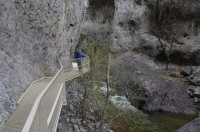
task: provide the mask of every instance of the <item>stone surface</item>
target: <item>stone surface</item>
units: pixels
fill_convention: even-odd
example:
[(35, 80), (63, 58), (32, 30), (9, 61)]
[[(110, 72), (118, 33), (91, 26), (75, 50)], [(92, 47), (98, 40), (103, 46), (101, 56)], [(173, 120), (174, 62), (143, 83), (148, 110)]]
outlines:
[[(85, 99), (85, 106), (88, 106), (86, 107), (84, 107), (84, 115), (81, 114), (82, 102), (83, 104), (82, 96), (84, 93), (84, 87), (78, 83), (77, 82), (73, 82), (69, 85), (68, 89), (67, 94), (68, 105), (63, 107), (61, 111), (59, 122), (60, 125), (58, 125), (57, 132), (61, 132), (76, 131), (84, 132), (95, 131), (95, 132), (99, 131), (100, 127), (99, 129), (100, 123), (99, 112), (96, 106), (94, 106), (93, 98), (91, 96), (93, 95), (87, 95), (87, 97)], [(94, 114), (89, 108), (91, 108), (95, 109), (98, 113)], [(111, 128), (109, 125), (103, 124), (105, 125), (107, 130), (111, 130)], [(70, 105), (73, 105), (74, 107), (74, 111), (70, 111)], [(65, 121), (67, 120), (70, 120), (70, 122)]]
[[(77, 131), (84, 132), (91, 130), (89, 129), (91, 128), (87, 127), (89, 123), (90, 124), (91, 124), (90, 119), (88, 119), (82, 120), (82, 119), (79, 112), (80, 112), (80, 104), (82, 100), (82, 96), (84, 92), (84, 89), (78, 83), (74, 82), (70, 84), (68, 88), (67, 95), (68, 105), (62, 108), (60, 117), (59, 122), (60, 123), (62, 123), (62, 125), (59, 125), (57, 129), (58, 132), (65, 132), (72, 131), (79, 132)], [(88, 113), (88, 116), (94, 118), (96, 118), (90, 114), (92, 113)], [(72, 109), (69, 107), (73, 106), (73, 111), (69, 110)], [(68, 121), (64, 121), (66, 120), (70, 120), (70, 122)], [(93, 128), (95, 126), (92, 126), (92, 130)]]
[(191, 75), (193, 71), (192, 67), (188, 66), (187, 67), (183, 67), (181, 71), (180, 70), (180, 74), (184, 76), (185, 77), (190, 76)]
[(15, 107), (15, 103), (28, 87), (32, 81), (36, 80), (44, 76), (53, 76), (60, 66), (59, 63), (59, 59), (62, 58), (68, 59), (73, 52), (75, 48), (78, 41), (81, 30), (82, 21), (84, 16), (85, 1), (83, 0), (32, 0), (27, 1), (25, 0), (1, 0), (0, 3), (0, 103), (0, 125), (4, 122)]
[(200, 76), (195, 76), (194, 78), (190, 80), (193, 84), (193, 85), (198, 86), (200, 86)]
[(157, 33), (160, 37), (163, 44), (166, 50), (169, 50), (170, 45), (173, 36), (175, 38), (170, 56), (171, 63), (182, 65), (200, 65), (200, 55), (198, 54), (200, 51), (200, 46), (199, 44), (200, 40), (199, 33), (200, 27), (198, 26), (200, 21), (199, 15), (200, 2), (196, 0), (195, 1), (163, 0), (151, 0), (146, 1), (142, 0), (137, 0), (136, 2), (132, 0), (115, 0), (115, 12), (113, 21), (112, 26), (111, 39), (112, 37), (111, 52), (125, 52), (129, 50), (137, 51), (152, 57), (161, 62), (166, 61), (166, 57), (162, 50), (162, 49), (157, 37), (152, 31), (158, 32)]
[(87, 132), (84, 128), (80, 128), (80, 132)]
[(198, 88), (195, 88), (194, 93), (194, 95), (200, 96), (200, 87), (196, 87)]
[(198, 118), (185, 125), (176, 131), (179, 132), (199, 132), (200, 128), (200, 118)]
[(77, 123), (75, 119), (71, 119), (71, 121), (70, 121), (72, 124), (76, 124)]
[(80, 132), (78, 126), (76, 125), (74, 125), (74, 128), (75, 132)]
[(97, 121), (96, 120), (96, 117), (91, 115), (86, 115), (86, 118), (93, 122)]
[(193, 98), (192, 100), (188, 94), (187, 96), (187, 85), (179, 78), (174, 78), (170, 76), (158, 65), (152, 60), (141, 54), (129, 52), (130, 53), (126, 52), (119, 57), (115, 59), (113, 59), (111, 69), (111, 79), (112, 83), (117, 90), (123, 93), (131, 100), (134, 105), (135, 101), (135, 97), (140, 99), (139, 104), (138, 104), (140, 108), (149, 111), (159, 110), (164, 111), (175, 113), (192, 114), (197, 114), (197, 109), (194, 103)]

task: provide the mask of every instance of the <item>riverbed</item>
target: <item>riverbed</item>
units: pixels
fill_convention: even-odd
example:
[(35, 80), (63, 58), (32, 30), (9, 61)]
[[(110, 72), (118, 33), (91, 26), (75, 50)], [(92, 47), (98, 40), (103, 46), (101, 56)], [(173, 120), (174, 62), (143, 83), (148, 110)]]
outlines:
[[(138, 110), (132, 105), (131, 104), (125, 96), (121, 96), (115, 95), (114, 96), (110, 96), (110, 100), (111, 102), (114, 106), (115, 107), (121, 111), (127, 110), (132, 111), (128, 113), (128, 117), (126, 112), (113, 120), (112, 125), (117, 126), (115, 129), (115, 131), (120, 132), (125, 132), (123, 131), (129, 132), (133, 131), (135, 132), (139, 131), (158, 132), (173, 132), (196, 118), (195, 116), (178, 114), (174, 114), (165, 112), (152, 112), (146, 113), (142, 111)], [(138, 127), (135, 121), (135, 116), (137, 115), (140, 117), (138, 118), (143, 118), (142, 121), (139, 121), (139, 125), (140, 124), (144, 122), (148, 122), (147, 124), (143, 124), (142, 126), (146, 127), (145, 125), (148, 127), (152, 125), (154, 127), (149, 128), (149, 130)], [(115, 116), (119, 114), (118, 110), (113, 110), (115, 111), (108, 111), (108, 113), (112, 116), (109, 118), (114, 118)], [(105, 86), (101, 88), (100, 92), (104, 94), (105, 95), (107, 91), (106, 86)], [(112, 91), (111, 87), (109, 91)], [(149, 123), (150, 120), (151, 123)], [(133, 117), (130, 116), (132, 115)]]

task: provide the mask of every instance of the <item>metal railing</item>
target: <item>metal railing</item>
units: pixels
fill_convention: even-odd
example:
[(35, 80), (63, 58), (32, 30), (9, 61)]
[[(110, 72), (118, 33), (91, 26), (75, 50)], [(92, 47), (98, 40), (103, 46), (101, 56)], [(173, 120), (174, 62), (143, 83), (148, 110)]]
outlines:
[(61, 66), (61, 68), (45, 88), (39, 95), (35, 101), (33, 106), (22, 130), (22, 132), (56, 132), (57, 125), (61, 109), (62, 106), (65, 101), (66, 103), (66, 98), (65, 81), (67, 81), (77, 77), (89, 71), (90, 70), (90, 66), (89, 57), (85, 56), (82, 60), (81, 58), (82, 65), (81, 66), (81, 71), (76, 67), (70, 66), (72, 67), (67, 67), (69, 63), (76, 62), (78, 61), (78, 59), (70, 60), (63, 60), (63, 58), (60, 62)]

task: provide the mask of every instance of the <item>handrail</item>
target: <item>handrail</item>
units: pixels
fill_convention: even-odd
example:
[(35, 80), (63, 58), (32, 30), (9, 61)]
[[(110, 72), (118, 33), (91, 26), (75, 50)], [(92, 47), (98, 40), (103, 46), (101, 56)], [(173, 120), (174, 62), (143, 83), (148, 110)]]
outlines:
[[(77, 68), (70, 68), (72, 69), (64, 70), (64, 72), (66, 72), (70, 71)], [(83, 67), (89, 64), (90, 62), (86, 63), (81, 66)]]
[(25, 92), (20, 98), (17, 102), (16, 104), (19, 105), (21, 101), (24, 97), (28, 91), (31, 86), (35, 83), (40, 81), (46, 78), (52, 78), (50, 77), (43, 77), (35, 81), (33, 81)]
[[(60, 64), (62, 65), (62, 62), (61, 61), (65, 61), (65, 62), (70, 60), (66, 60), (61, 58)], [(91, 62), (88, 61), (88, 62), (82, 65), (82, 67), (83, 67), (89, 64)], [(68, 70), (64, 70), (65, 72), (70, 71), (76, 68), (70, 68)], [(83, 59), (85, 58), (89, 60), (89, 56), (86, 55)], [(76, 61), (76, 60), (79, 60), (80, 58), (77, 59), (71, 59)], [(81, 59), (82, 59), (82, 58)], [(72, 61), (71, 61), (72, 62)]]
[[(76, 59), (70, 59), (72, 58), (68, 59), (64, 59), (62, 58), (59, 60), (63, 61), (67, 62), (65, 61), (71, 61), (78, 60), (80, 58)], [(84, 58), (89, 58), (88, 54), (87, 56), (86, 54)]]
[[(24, 126), (22, 130), (22, 132), (26, 132), (30, 131), (32, 124), (40, 106), (39, 106), (41, 102), (42, 99), (47, 92), (49, 88), (53, 85), (54, 82), (61, 73), (62, 75), (62, 71), (63, 69), (66, 73), (66, 71), (70, 71), (74, 69), (77, 69), (75, 68), (69, 68), (68, 70), (64, 70), (64, 68), (61, 61), (66, 61), (64, 62), (68, 61), (77, 60), (79, 59), (75, 59), (67, 60), (61, 59), (60, 63), (61, 67), (59, 70), (49, 83), (45, 88), (39, 95), (36, 99), (29, 115)], [(84, 58), (88, 61), (86, 63), (81, 66), (83, 67), (89, 65), (89, 57), (87, 56)], [(51, 118), (47, 117), (47, 124), (48, 126), (50, 122), (49, 119)]]
[(40, 94), (37, 98), (33, 106), (29, 116), (28, 115), (27, 122), (26, 122), (24, 127), (22, 131), (22, 132), (26, 132), (30, 131), (31, 126), (33, 122), (35, 116), (40, 102), (43, 96), (54, 81), (55, 79), (61, 71), (62, 70), (62, 66), (61, 64), (61, 68), (53, 78), (50, 82)]

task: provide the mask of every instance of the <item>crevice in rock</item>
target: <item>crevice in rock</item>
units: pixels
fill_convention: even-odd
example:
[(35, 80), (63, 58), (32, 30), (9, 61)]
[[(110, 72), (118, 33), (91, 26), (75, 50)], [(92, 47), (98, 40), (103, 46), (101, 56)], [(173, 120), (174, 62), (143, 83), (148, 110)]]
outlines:
[(88, 13), (90, 17), (93, 22), (101, 23), (105, 23), (107, 22), (111, 23), (113, 19), (115, 10), (114, 0), (89, 0), (89, 6)]

